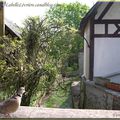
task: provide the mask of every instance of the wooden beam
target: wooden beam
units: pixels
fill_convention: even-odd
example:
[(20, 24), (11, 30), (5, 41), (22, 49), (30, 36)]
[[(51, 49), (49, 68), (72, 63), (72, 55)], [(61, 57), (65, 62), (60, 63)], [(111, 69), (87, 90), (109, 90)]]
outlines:
[(117, 24), (115, 24), (115, 25), (117, 29), (114, 33), (116, 36), (117, 34), (120, 35), (118, 34), (120, 31), (120, 26)]
[(108, 24), (106, 22), (105, 27), (105, 33), (107, 36), (108, 32)]
[(94, 70), (94, 19), (93, 17), (90, 21), (90, 53), (89, 60), (90, 58), (89, 69), (89, 78), (92, 82), (93, 78)]
[(113, 3), (114, 2), (109, 2), (108, 4), (99, 17), (98, 20), (102, 20), (102, 19), (111, 7)]
[(111, 37), (113, 38), (117, 37), (115, 38), (120, 38), (120, 34), (94, 34), (94, 37), (98, 38), (102, 38), (109, 37), (107, 38)]
[(120, 19), (108, 19), (104, 20), (94, 20), (94, 24), (107, 24), (105, 23), (110, 24), (118, 24), (116, 23), (120, 24)]
[(4, 17), (4, 6), (3, 1), (0, 1), (0, 36), (3, 36), (5, 34), (5, 30)]

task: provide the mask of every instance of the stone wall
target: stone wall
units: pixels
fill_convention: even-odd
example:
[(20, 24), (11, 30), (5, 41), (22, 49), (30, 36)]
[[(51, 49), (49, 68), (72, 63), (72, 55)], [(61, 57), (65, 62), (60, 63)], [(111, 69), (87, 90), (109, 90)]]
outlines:
[(72, 100), (72, 104), (73, 108), (77, 108), (76, 109), (80, 107), (79, 104), (80, 106), (80, 81), (74, 81), (71, 86), (71, 90)]
[(112, 105), (113, 108), (111, 109), (116, 110), (120, 110), (120, 96), (114, 96), (113, 99), (113, 107)]
[(120, 108), (120, 93), (118, 92), (116, 92), (112, 90), (106, 88), (98, 85), (95, 85), (93, 81), (86, 81), (86, 98), (85, 109), (110, 109), (108, 110), (114, 109), (119, 110)]
[[(33, 107), (21, 106), (15, 113), (11, 114), (11, 118), (63, 118), (61, 119), (65, 118), (63, 119), (70, 118), (120, 118), (120, 111), (113, 110), (109, 111), (111, 110), (91, 110), (75, 109), (65, 109), (51, 108), (47, 108)], [(7, 118), (4, 115), (0, 114), (0, 118)]]

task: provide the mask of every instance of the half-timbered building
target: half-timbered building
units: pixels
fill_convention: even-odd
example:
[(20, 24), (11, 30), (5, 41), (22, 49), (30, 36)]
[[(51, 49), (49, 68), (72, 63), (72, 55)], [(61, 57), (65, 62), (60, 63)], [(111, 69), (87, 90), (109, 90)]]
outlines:
[[(107, 76), (115, 73), (120, 73), (120, 30), (120, 2), (97, 2), (91, 9), (83, 19), (81, 22), (80, 26), (80, 30), (82, 35), (88, 41), (86, 42), (85, 40), (84, 49), (84, 74), (86, 78), (86, 79), (93, 80), (94, 77), (101, 76)], [(115, 81), (119, 83), (120, 83), (120, 79), (119, 81)]]
[(90, 10), (82, 20), (80, 24), (80, 33), (82, 37), (83, 35), (84, 41), (84, 74), (86, 89), (84, 94), (85, 96), (83, 97), (86, 102), (85, 104), (84, 102), (85, 108), (116, 109), (120, 109), (120, 94), (119, 96), (120, 88), (120, 2), (97, 2)]

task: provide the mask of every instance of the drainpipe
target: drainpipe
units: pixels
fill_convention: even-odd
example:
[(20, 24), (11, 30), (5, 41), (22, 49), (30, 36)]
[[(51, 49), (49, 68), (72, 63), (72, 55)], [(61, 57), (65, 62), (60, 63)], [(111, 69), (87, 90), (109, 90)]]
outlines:
[(4, 16), (4, 5), (3, 1), (0, 1), (0, 36), (4, 36), (5, 34), (5, 29)]

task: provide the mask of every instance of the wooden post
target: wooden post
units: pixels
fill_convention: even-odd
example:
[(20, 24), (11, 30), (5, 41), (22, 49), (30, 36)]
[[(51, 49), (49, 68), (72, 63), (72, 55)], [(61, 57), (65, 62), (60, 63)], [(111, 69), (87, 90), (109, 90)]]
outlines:
[(0, 1), (0, 36), (3, 36), (5, 34), (5, 30), (4, 17), (4, 5), (3, 1)]

